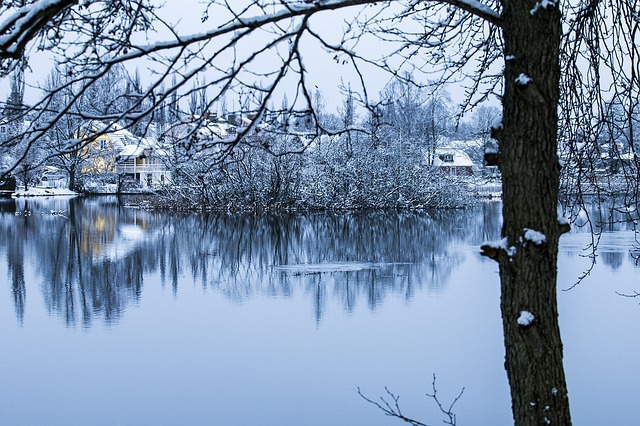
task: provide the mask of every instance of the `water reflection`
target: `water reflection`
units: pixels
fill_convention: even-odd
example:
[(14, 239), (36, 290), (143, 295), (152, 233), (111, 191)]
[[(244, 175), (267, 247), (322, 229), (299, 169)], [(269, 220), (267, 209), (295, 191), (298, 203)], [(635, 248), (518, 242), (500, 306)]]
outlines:
[[(364, 302), (373, 311), (389, 296), (411, 300), (417, 291), (443, 292), (453, 270), (466, 259), (461, 246), (499, 238), (500, 203), (487, 203), (473, 209), (430, 212), (354, 212), (264, 216), (209, 214), (169, 214), (126, 208), (114, 197), (95, 198), (5, 200), (0, 202), (0, 256), (5, 259), (17, 321), (23, 324), (27, 297), (35, 297), (27, 289), (40, 288), (48, 312), (62, 318), (67, 325), (81, 324), (88, 327), (97, 317), (110, 324), (118, 320), (128, 306), (140, 302), (145, 277), (157, 273), (163, 286), (169, 285), (176, 296), (181, 285), (196, 285), (214, 290), (239, 303), (258, 296), (289, 298), (296, 292), (304, 292), (309, 299), (317, 321), (321, 321), (329, 303), (336, 303), (348, 313)], [(598, 227), (599, 257), (615, 271), (627, 260), (634, 261), (627, 243), (615, 240), (633, 238), (633, 222), (623, 221), (612, 213), (607, 223), (602, 213), (607, 207), (600, 205), (587, 215)], [(591, 235), (583, 225), (562, 241), (565, 251), (584, 250), (590, 243)], [(29, 286), (29, 279), (38, 285)]]
[(638, 225), (639, 215), (638, 206), (629, 203), (619, 197), (598, 198), (593, 197), (581, 205), (570, 205), (564, 208), (563, 216), (573, 219), (572, 235), (563, 238), (561, 243), (567, 249), (575, 250), (580, 249), (583, 256), (592, 258), (596, 263), (600, 261), (614, 271), (619, 270), (627, 260), (637, 265), (640, 245), (638, 243)]
[(60, 315), (69, 326), (79, 321), (88, 326), (94, 317), (102, 316), (106, 322), (110, 323), (117, 319), (128, 303), (138, 300), (142, 284), (143, 251), (135, 250), (113, 259), (100, 258), (103, 252), (120, 240), (117, 230), (126, 226), (131, 217), (120, 217), (122, 211), (112, 203), (86, 201), (81, 199), (43, 200), (21, 199), (3, 203), (3, 212), (0, 232), (5, 236), (0, 245), (0, 251), (6, 251), (7, 266), (11, 279), (18, 322), (22, 322), (25, 314), (25, 276), (29, 275), (38, 281), (48, 312)]
[[(406, 412), (436, 423), (424, 395), (435, 372), (445, 398), (466, 388), (459, 410), (461, 424), (488, 425), (509, 424), (510, 416), (496, 265), (477, 254), (481, 242), (499, 238), (500, 203), (488, 203), (469, 210), (428, 213), (345, 213), (270, 216), (166, 214), (123, 208), (116, 198), (29, 200), (0, 201), (0, 278), (0, 306), (2, 334), (11, 350), (3, 351), (1, 362), (5, 365), (2, 424), (232, 424), (387, 425), (389, 420), (357, 397), (356, 387), (373, 396), (383, 394), (385, 385), (401, 395)], [(599, 265), (582, 285), (559, 295), (567, 375), (576, 424), (633, 424), (639, 413), (634, 398), (640, 373), (634, 358), (640, 350), (636, 336), (639, 311), (636, 301), (617, 296), (637, 291), (637, 265), (629, 254), (635, 235), (629, 224), (614, 223), (612, 232), (605, 229), (600, 237)], [(579, 258), (592, 234), (576, 227), (561, 239), (559, 277), (560, 288), (569, 287), (590, 262)], [(70, 411), (67, 396), (83, 389), (82, 400)]]
[[(478, 209), (424, 213), (359, 212), (261, 216), (250, 215), (190, 214), (178, 215), (144, 211), (123, 207), (115, 197), (94, 198), (5, 200), (0, 203), (0, 254), (4, 252), (18, 323), (24, 322), (28, 278), (37, 282), (49, 312), (61, 317), (68, 326), (78, 323), (89, 327), (94, 319), (101, 318), (109, 324), (117, 320), (128, 306), (140, 300), (145, 277), (158, 272), (163, 286), (169, 284), (177, 296), (180, 286), (188, 282), (216, 290), (238, 303), (257, 296), (288, 298), (296, 291), (303, 291), (311, 300), (317, 321), (321, 320), (330, 300), (335, 300), (349, 313), (360, 302), (375, 310), (389, 294), (410, 300), (418, 290), (442, 291), (453, 269), (464, 261), (464, 252), (456, 249), (456, 244), (496, 237), (499, 232), (499, 204), (487, 204)], [(351, 266), (346, 269), (331, 267), (337, 262)], [(321, 270), (309, 271), (308, 265), (321, 265)]]

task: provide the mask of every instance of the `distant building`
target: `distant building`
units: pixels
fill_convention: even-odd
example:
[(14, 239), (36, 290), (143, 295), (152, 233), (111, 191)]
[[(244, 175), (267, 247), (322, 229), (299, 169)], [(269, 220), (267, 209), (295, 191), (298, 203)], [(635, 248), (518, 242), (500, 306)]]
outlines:
[(115, 161), (115, 172), (120, 175), (129, 176), (135, 180), (142, 188), (151, 188), (168, 183), (170, 173), (165, 165), (166, 155), (165, 151), (159, 148), (154, 140), (143, 138), (135, 144), (126, 145), (116, 154)]
[(0, 141), (2, 141), (6, 140), (8, 133), (8, 123), (6, 119), (0, 119)]
[(68, 182), (67, 173), (56, 167), (52, 166), (45, 166), (42, 172), (40, 179), (40, 186), (50, 188), (67, 188)]
[(87, 141), (82, 148), (82, 154), (87, 160), (81, 170), (83, 174), (94, 173), (115, 172), (116, 155), (127, 145), (134, 145), (138, 143), (140, 139), (127, 130), (117, 124), (113, 124), (109, 126), (99, 121), (91, 121), (82, 126), (79, 130), (77, 137)]
[(0, 180), (0, 197), (10, 197), (13, 192), (15, 192), (17, 185), (15, 177), (11, 176), (7, 176)]
[(473, 176), (474, 163), (466, 152), (460, 149), (454, 148), (437, 148), (435, 157), (433, 163), (434, 166), (438, 168), (441, 173), (452, 176)]
[(97, 121), (91, 121), (81, 127), (78, 137), (87, 140), (83, 150), (87, 160), (81, 170), (82, 174), (90, 174), (113, 173), (123, 176), (128, 176), (135, 180), (141, 188), (149, 188), (166, 183), (168, 173), (164, 159), (165, 155), (164, 150), (160, 149), (156, 140), (152, 138), (142, 138), (134, 135), (129, 131), (116, 123), (108, 125)]

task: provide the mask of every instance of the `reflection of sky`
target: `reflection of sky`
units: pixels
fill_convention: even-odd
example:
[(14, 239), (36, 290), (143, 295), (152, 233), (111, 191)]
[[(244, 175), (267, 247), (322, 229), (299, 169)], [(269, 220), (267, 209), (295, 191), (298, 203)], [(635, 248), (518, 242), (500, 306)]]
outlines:
[[(640, 366), (637, 361), (640, 350), (640, 340), (638, 336), (638, 326), (640, 319), (640, 307), (637, 300), (622, 297), (616, 293), (630, 293), (638, 290), (640, 271), (632, 262), (626, 261), (618, 268), (613, 270), (599, 262), (589, 276), (571, 290), (559, 292), (560, 322), (565, 352), (565, 360), (574, 424), (594, 425), (605, 424), (628, 425), (636, 424), (640, 414), (635, 400), (640, 390)], [(569, 288), (590, 263), (589, 259), (577, 260), (562, 256), (559, 269), (559, 288)]]
[(637, 264), (634, 255), (638, 248), (637, 235), (633, 230), (621, 230), (613, 232), (606, 232), (596, 235), (586, 232), (582, 232), (572, 233), (562, 236), (560, 242), (560, 256), (572, 260), (575, 256), (593, 258), (594, 254), (592, 248), (594, 244), (596, 245), (595, 258), (595, 262), (612, 270), (616, 270), (626, 263)]
[[(130, 311), (111, 329), (95, 326), (88, 331), (66, 330), (54, 321), (30, 316), (23, 328), (7, 326), (16, 322), (6, 315), (6, 298), (2, 296), (1, 331), (15, 349), (0, 355), (0, 362), (13, 364), (16, 368), (4, 373), (5, 385), (0, 395), (9, 407), (39, 406), (26, 412), (14, 407), (0, 413), (1, 424), (37, 423), (58, 424), (172, 424), (387, 425), (390, 421), (356, 395), (358, 385), (369, 397), (383, 394), (385, 384), (400, 395), (409, 413), (437, 415), (437, 409), (425, 400), (433, 372), (438, 374), (439, 389), (443, 396), (456, 394), (464, 385), (466, 389), (459, 420), (467, 419), (474, 424), (501, 424), (509, 418), (506, 382), (502, 369), (496, 285), (477, 281), (478, 271), (490, 266), (468, 254), (472, 261), (451, 276), (457, 284), (435, 297), (420, 292), (410, 301), (390, 297), (374, 313), (363, 303), (347, 313), (335, 304), (329, 304), (323, 321), (318, 324), (304, 293), (288, 298), (254, 298), (236, 305), (216, 292), (183, 284), (177, 294), (162, 285), (158, 275), (148, 275), (140, 305)], [(74, 410), (66, 409), (70, 395), (74, 395)], [(46, 361), (34, 346), (46, 348)]]
[[(453, 259), (438, 291), (431, 291), (429, 274), (410, 273), (419, 265), (397, 265), (393, 268), (299, 274), (284, 273), (266, 262), (262, 276), (258, 261), (253, 272), (240, 275), (240, 280), (257, 281), (259, 290), (237, 303), (211, 282), (216, 268), (226, 267), (224, 245), (204, 254), (201, 249), (212, 237), (204, 227), (197, 228), (207, 241), (179, 259), (188, 259), (177, 276), (177, 291), (165, 284), (156, 258), (161, 246), (150, 235), (170, 226), (148, 221), (142, 234), (129, 216), (117, 238), (137, 243), (135, 254), (145, 263), (144, 283), (138, 302), (129, 305), (115, 324), (94, 323), (91, 328), (65, 327), (64, 320), (49, 311), (41, 296), (42, 277), (32, 262), (26, 268), (26, 306), (23, 324), (16, 322), (10, 287), (0, 284), (0, 331), (6, 350), (0, 352), (1, 409), (0, 424), (98, 424), (192, 424), (365, 425), (382, 426), (396, 424), (357, 396), (356, 387), (373, 399), (384, 394), (384, 386), (401, 396), (403, 411), (429, 424), (441, 423), (437, 408), (423, 395), (431, 390), (432, 373), (436, 373), (439, 394), (446, 403), (466, 387), (456, 411), (460, 425), (502, 425), (511, 423), (499, 310), (499, 286), (496, 263), (477, 255), (485, 234), (477, 218), (463, 223), (477, 230), (453, 238), (453, 243), (439, 245), (435, 263)], [(560, 315), (574, 424), (587, 425), (634, 425), (640, 414), (636, 401), (640, 379), (638, 326), (640, 319), (638, 301), (617, 296), (637, 289), (639, 270), (628, 256), (614, 269), (600, 262), (589, 277), (571, 291), (559, 293)], [(562, 236), (558, 283), (573, 283), (590, 260), (578, 257), (585, 241), (582, 233)], [(630, 235), (625, 232), (603, 235), (603, 248), (614, 251), (617, 244), (628, 244)], [(268, 291), (274, 278), (287, 277), (289, 292)], [(383, 282), (389, 289), (373, 310), (369, 299)], [(322, 300), (322, 319), (318, 321), (315, 291)], [(410, 297), (405, 297), (409, 276), (416, 280)], [(211, 264), (200, 264), (197, 278), (190, 268), (203, 258)], [(181, 230), (166, 233), (173, 239), (188, 236)], [(6, 276), (6, 257), (0, 258), (0, 276)], [(354, 299), (345, 299), (346, 286), (354, 286)], [(233, 250), (252, 248), (239, 244)]]

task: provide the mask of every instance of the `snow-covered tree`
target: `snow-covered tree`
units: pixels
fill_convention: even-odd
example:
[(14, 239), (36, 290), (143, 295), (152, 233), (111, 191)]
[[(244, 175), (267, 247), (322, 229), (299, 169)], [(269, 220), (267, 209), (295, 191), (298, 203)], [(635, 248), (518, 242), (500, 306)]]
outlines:
[[(90, 155), (88, 150), (75, 149), (74, 144), (69, 142), (82, 138), (80, 130), (84, 121), (70, 113), (59, 119), (40, 140), (44, 149), (48, 152), (50, 157), (49, 164), (64, 170), (68, 177), (68, 189), (75, 189), (76, 179), (83, 165)], [(67, 90), (58, 91), (55, 97), (52, 97), (48, 107), (51, 116), (62, 113), (65, 107), (70, 104), (70, 99), (74, 96), (72, 87), (68, 87)], [(44, 85), (51, 88), (61, 87), (67, 77), (58, 70), (52, 70)]]
[(10, 120), (21, 115), (24, 109), (24, 101), (25, 81), (24, 70), (20, 68), (16, 68), (9, 76), (9, 94), (3, 108), (2, 113), (5, 119)]

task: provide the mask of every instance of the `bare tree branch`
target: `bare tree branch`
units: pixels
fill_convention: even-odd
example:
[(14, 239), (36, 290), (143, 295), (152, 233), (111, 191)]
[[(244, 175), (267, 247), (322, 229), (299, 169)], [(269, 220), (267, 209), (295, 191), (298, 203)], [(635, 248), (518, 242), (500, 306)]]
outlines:
[[(362, 393), (360, 388), (358, 388), (358, 393), (364, 400), (380, 409), (386, 416), (397, 418), (413, 426), (428, 426), (428, 424), (407, 416), (402, 412), (399, 401), (399, 396), (394, 394), (385, 386), (385, 391), (389, 400), (381, 396), (379, 402), (371, 399), (367, 397)], [(432, 393), (425, 394), (434, 401), (441, 412), (447, 417), (442, 423), (453, 426), (456, 426), (456, 417), (453, 411), (454, 406), (460, 399), (464, 391), (463, 387), (459, 394), (452, 400), (451, 404), (447, 407), (441, 402), (437, 394), (436, 381), (436, 376), (434, 373), (432, 383)]]

